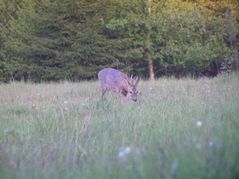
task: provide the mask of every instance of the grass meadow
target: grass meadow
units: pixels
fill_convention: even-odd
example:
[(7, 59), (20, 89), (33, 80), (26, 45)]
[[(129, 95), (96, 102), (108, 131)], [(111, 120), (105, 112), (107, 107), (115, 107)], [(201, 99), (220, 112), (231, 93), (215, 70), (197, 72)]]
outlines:
[(202, 178), (229, 179), (238, 178), (239, 174), (239, 78), (234, 74), (214, 78), (186, 79), (162, 78), (154, 82), (140, 81), (139, 88), (141, 95), (138, 102), (129, 102), (123, 106), (115, 95), (108, 94), (101, 100), (98, 82), (82, 82), (76, 83), (70, 82), (33, 84), (33, 83), (14, 82), (0, 85), (0, 178), (50, 178), (113, 179), (117, 178), (126, 179), (149, 179), (153, 178), (170, 179), (193, 179)]

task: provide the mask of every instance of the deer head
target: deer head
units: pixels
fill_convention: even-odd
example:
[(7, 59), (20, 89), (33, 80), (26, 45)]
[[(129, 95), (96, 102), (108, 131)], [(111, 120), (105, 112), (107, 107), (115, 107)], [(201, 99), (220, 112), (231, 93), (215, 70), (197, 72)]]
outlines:
[(129, 98), (136, 102), (138, 97), (138, 91), (137, 87), (138, 87), (139, 78), (137, 77), (133, 78), (132, 76), (126, 81), (128, 81), (128, 85), (127, 98)]

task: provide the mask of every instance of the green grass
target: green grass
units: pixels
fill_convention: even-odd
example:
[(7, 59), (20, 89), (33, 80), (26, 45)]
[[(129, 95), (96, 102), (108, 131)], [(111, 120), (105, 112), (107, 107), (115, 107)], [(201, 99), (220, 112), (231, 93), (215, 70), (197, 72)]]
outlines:
[(37, 84), (25, 83), (0, 84), (0, 178), (84, 178), (88, 179), (95, 178), (110, 179), (115, 178), (130, 179), (135, 178), (139, 179), (158, 178), (166, 179), (177, 178), (201, 178), (231, 179), (239, 177), (239, 78), (235, 75), (229, 76), (221, 76), (211, 79), (206, 78), (198, 79), (160, 79), (154, 82), (140, 81), (139, 89), (142, 93), (138, 103), (130, 102), (124, 106), (114, 95), (108, 95), (101, 100), (97, 82), (87, 82), (73, 83), (69, 82)]

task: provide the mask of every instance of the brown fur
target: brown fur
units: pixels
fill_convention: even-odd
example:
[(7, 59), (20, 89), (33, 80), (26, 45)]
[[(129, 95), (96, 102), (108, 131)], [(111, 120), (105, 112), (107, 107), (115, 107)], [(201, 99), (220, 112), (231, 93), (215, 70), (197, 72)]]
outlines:
[(115, 92), (121, 95), (121, 97), (123, 97), (129, 99), (129, 98), (133, 100), (133, 101), (137, 101), (138, 91), (137, 92), (137, 87), (139, 79), (137, 77), (135, 78), (130, 78), (125, 74), (115, 69), (111, 68), (105, 68), (98, 73), (98, 76), (100, 83), (102, 93), (102, 97), (107, 91)]

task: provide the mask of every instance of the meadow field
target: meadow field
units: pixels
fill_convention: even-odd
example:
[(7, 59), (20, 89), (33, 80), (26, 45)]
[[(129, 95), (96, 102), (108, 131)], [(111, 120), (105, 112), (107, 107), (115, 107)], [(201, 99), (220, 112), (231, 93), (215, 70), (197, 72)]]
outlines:
[(227, 179), (236, 179), (239, 175), (239, 78), (233, 74), (212, 78), (186, 79), (161, 78), (153, 82), (140, 81), (139, 86), (141, 93), (139, 101), (135, 103), (131, 101), (124, 105), (114, 95), (108, 94), (101, 100), (98, 82), (78, 82), (44, 83), (36, 84), (32, 83), (16, 82), (0, 85), (0, 178), (19, 178), (23, 179), (38, 178), (49, 178), (112, 179), (118, 178), (125, 179), (149, 179), (153, 178), (170, 179), (176, 178), (185, 179), (200, 179), (204, 178)]

